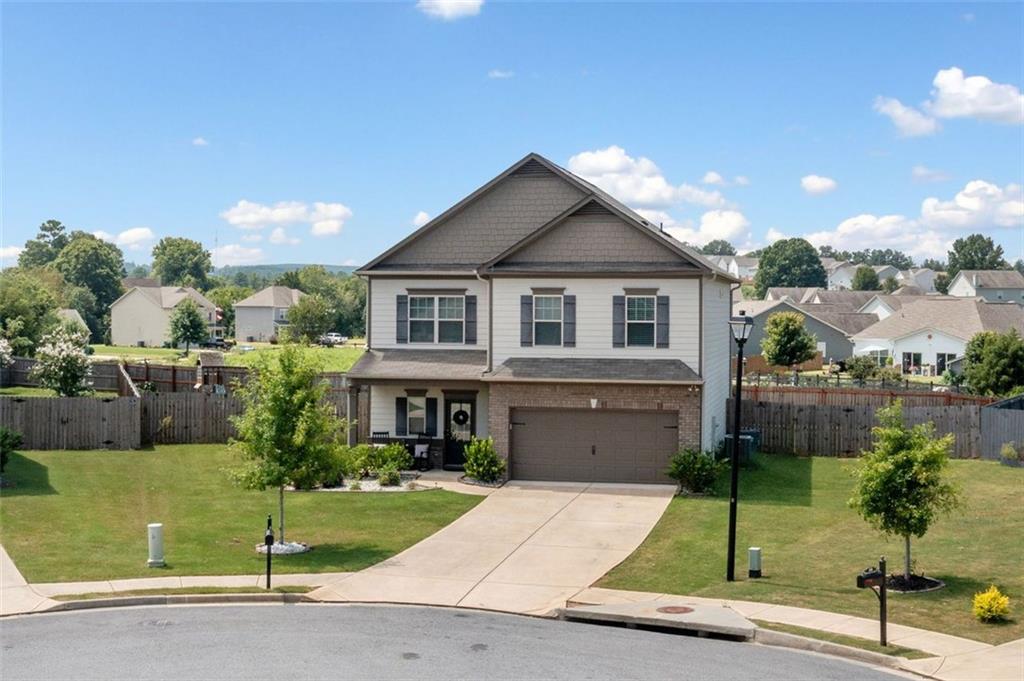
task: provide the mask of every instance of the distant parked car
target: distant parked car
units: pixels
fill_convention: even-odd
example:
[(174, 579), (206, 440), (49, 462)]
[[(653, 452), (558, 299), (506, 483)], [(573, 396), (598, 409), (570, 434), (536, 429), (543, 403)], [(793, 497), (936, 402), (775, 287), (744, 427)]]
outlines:
[(336, 332), (330, 332), (320, 337), (320, 344), (329, 347), (336, 345), (343, 345), (348, 341), (348, 337)]

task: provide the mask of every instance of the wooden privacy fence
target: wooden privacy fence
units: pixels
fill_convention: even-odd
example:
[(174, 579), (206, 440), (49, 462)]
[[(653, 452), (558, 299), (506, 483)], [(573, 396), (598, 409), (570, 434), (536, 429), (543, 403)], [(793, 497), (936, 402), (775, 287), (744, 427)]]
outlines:
[[(151, 444), (180, 444), (225, 443), (236, 433), (229, 417), (242, 413), (242, 401), (234, 396), (201, 392), (175, 393), (142, 392), (141, 397), (96, 398), (88, 397), (62, 398), (0, 396), (0, 425), (22, 434), (25, 449), (135, 449)], [(346, 415), (347, 393), (331, 393), (328, 399), (336, 416), (343, 419)]]
[(0, 425), (21, 433), (25, 449), (135, 449), (141, 446), (140, 398), (131, 397), (105, 398), (80, 397), (68, 398), (31, 398), (0, 396)]
[(805, 405), (854, 406), (884, 406), (898, 399), (902, 400), (905, 407), (949, 406), (960, 405), (985, 405), (993, 402), (995, 398), (946, 392), (935, 392), (825, 387), (820, 388), (808, 387), (743, 385), (743, 400)]
[[(30, 358), (14, 358), (10, 366), (6, 367), (3, 372), (3, 381), (0, 385), (23, 386), (37, 387), (39, 383), (30, 373), (35, 366), (37, 360)], [(97, 362), (91, 364), (91, 373), (90, 380), (95, 390), (108, 391), (118, 391), (119, 369), (116, 362)]]
[[(761, 449), (766, 452), (843, 457), (854, 457), (872, 446), (872, 427), (877, 425), (876, 406), (807, 405), (773, 402), (743, 400), (741, 408), (742, 428), (757, 428), (761, 433)], [(979, 458), (981, 450), (981, 407), (974, 405), (904, 407), (904, 420), (911, 425), (927, 422), (934, 422), (937, 435), (955, 434), (953, 458)], [(729, 399), (730, 415), (734, 403)]]

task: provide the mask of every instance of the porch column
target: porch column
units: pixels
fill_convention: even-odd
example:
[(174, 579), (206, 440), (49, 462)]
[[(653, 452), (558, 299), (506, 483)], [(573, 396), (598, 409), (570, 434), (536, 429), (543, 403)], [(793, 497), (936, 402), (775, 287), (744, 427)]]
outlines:
[(347, 445), (354, 446), (358, 444), (358, 410), (359, 400), (358, 398), (359, 386), (349, 383), (347, 395), (347, 418), (349, 425), (347, 435)]

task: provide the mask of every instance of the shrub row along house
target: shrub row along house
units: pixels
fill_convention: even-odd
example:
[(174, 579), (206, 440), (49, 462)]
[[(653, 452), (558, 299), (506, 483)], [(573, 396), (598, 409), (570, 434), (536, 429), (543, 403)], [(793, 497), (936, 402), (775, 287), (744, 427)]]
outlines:
[(530, 154), (358, 271), (369, 283), (367, 351), (349, 372), (350, 413), (368, 413), (369, 434), (374, 440), (416, 438), (430, 443), (435, 463), (457, 467), (469, 438), (490, 436), (515, 479), (664, 482), (668, 459), (681, 447), (710, 448), (724, 437), (728, 381), (730, 290), (738, 281), (606, 193), (537, 154)]

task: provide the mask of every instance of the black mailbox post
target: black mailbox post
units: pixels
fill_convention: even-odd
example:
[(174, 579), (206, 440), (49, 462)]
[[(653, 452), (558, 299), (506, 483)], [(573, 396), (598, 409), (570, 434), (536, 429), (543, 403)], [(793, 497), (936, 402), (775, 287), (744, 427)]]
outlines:
[(880, 560), (877, 568), (871, 567), (865, 568), (856, 578), (856, 587), (863, 589), (871, 589), (877, 596), (880, 606), (880, 645), (887, 646), (887, 600), (886, 577), (886, 561), (884, 555)]
[(266, 560), (266, 588), (271, 590), (272, 549), (274, 542), (274, 536), (272, 528), (272, 519), (271, 515), (268, 515), (267, 520), (267, 528), (265, 534)]

